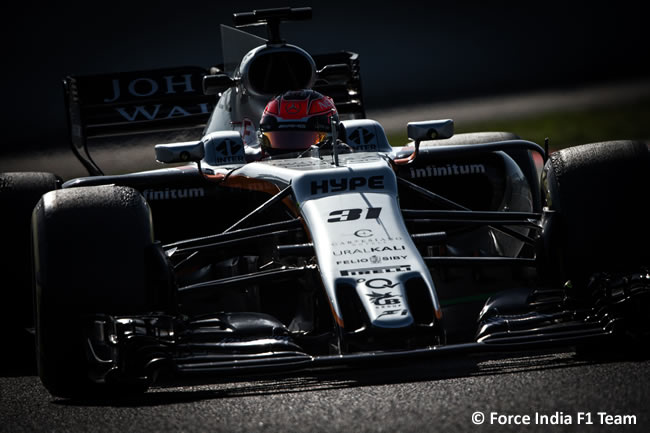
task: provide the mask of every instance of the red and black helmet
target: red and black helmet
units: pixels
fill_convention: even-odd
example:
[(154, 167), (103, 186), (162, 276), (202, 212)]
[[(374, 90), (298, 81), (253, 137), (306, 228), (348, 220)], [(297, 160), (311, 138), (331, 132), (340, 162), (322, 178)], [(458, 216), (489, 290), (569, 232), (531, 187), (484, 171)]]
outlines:
[(260, 121), (260, 144), (267, 153), (272, 154), (296, 151), (308, 149), (313, 145), (319, 145), (331, 138), (332, 121), (338, 121), (338, 114), (332, 99), (312, 90), (300, 90), (286, 92), (272, 99), (267, 105)]

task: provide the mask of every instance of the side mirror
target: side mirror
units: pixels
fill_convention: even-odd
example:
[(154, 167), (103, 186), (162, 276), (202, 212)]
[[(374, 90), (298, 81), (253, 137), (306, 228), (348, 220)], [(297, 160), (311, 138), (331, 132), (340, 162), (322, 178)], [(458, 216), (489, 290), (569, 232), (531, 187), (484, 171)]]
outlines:
[(446, 119), (442, 120), (435, 120), (416, 122), (409, 122), (407, 125), (407, 132), (408, 138), (416, 142), (428, 140), (443, 139), (451, 138), (454, 134), (454, 124), (452, 119)]
[(157, 161), (164, 163), (188, 162), (192, 161), (196, 162), (201, 161), (204, 157), (204, 147), (203, 142), (199, 141), (197, 142), (187, 142), (168, 144), (160, 144), (155, 146), (155, 152)]
[(236, 84), (236, 81), (226, 74), (220, 73), (222, 74), (211, 75), (207, 75), (203, 77), (203, 91), (205, 95), (216, 95), (223, 92)]
[(430, 140), (451, 138), (454, 134), (454, 127), (453, 120), (449, 119), (445, 119), (443, 120), (435, 120), (416, 122), (409, 122), (407, 125), (407, 130), (408, 138), (414, 141), (414, 152), (406, 158), (398, 159), (394, 160), (395, 164), (402, 165), (411, 164), (417, 158), (421, 141)]
[(317, 75), (318, 79), (324, 80), (329, 84), (335, 84), (339, 83), (342, 84), (346, 84), (351, 75), (351, 70), (348, 64), (332, 64), (325, 66), (321, 69), (317, 71)]

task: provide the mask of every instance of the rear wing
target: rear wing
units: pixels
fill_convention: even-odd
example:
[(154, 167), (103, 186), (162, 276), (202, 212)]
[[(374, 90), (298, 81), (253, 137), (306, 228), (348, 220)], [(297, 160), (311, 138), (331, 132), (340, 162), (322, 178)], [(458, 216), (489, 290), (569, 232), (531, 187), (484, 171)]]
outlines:
[(151, 135), (151, 145), (156, 144), (156, 133), (177, 131), (184, 141), (199, 138), (216, 102), (216, 97), (203, 95), (202, 80), (209, 71), (200, 67), (188, 66), (183, 67), (121, 73), (84, 76), (69, 76), (64, 79), (64, 90), (70, 137), (73, 151), (91, 175), (101, 175), (103, 171), (95, 164), (88, 151), (88, 141), (99, 137), (111, 137), (120, 142), (132, 140), (139, 143), (148, 141), (146, 135)]
[[(165, 143), (195, 141), (200, 139), (217, 100), (217, 95), (205, 95), (203, 91), (203, 77), (211, 73), (206, 69), (194, 66), (86, 76), (69, 76), (64, 79), (65, 102), (72, 149), (90, 175), (103, 175), (102, 171), (90, 155), (88, 142), (124, 147)], [(359, 54), (343, 51), (336, 53), (313, 55), (318, 71), (324, 70), (326, 66), (334, 66), (344, 73), (326, 74), (316, 79), (313, 89), (333, 98), (342, 119), (361, 119), (365, 118), (359, 70)]]
[(349, 51), (341, 51), (334, 53), (311, 55), (315, 62), (317, 70), (323, 70), (326, 66), (343, 64), (349, 66), (349, 72), (345, 77), (340, 77), (334, 82), (318, 77), (313, 87), (313, 89), (332, 98), (341, 117), (345, 119), (362, 119), (366, 118), (361, 83), (359, 54)]

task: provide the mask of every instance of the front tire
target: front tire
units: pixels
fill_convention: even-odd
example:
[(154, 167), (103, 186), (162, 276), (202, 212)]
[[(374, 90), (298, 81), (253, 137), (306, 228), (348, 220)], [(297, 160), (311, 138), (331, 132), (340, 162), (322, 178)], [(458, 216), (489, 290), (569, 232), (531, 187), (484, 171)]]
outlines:
[(96, 383), (89, 378), (87, 356), (88, 346), (84, 329), (84, 316), (100, 313), (111, 314), (131, 314), (152, 309), (152, 289), (149, 283), (147, 255), (153, 246), (151, 216), (147, 203), (139, 193), (131, 188), (110, 186), (100, 186), (58, 190), (45, 194), (35, 208), (32, 225), (34, 262), (35, 309), (38, 371), (43, 384), (54, 395), (64, 397), (83, 397), (112, 391), (125, 392), (127, 388), (104, 383)]

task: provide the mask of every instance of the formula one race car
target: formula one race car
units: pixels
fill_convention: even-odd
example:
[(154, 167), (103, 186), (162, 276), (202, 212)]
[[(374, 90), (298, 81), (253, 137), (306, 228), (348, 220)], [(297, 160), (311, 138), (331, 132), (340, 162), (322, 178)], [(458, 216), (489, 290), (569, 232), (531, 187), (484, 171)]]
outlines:
[[(311, 8), (281, 8), (234, 14), (235, 27), (266, 23), (268, 40), (223, 25), (224, 64), (209, 70), (194, 67), (68, 78), (65, 82), (73, 150), (92, 176), (62, 182), (47, 173), (8, 173), (0, 175), (2, 209), (11, 219), (1, 227), (12, 257), (1, 265), (16, 299), (2, 316), (25, 328), (30, 316), (21, 312), (33, 288), (38, 370), (43, 383), (53, 395), (68, 397), (145, 390), (159, 374), (234, 374), (352, 364), (371, 360), (433, 356), (449, 353), (514, 350), (563, 345), (606, 349), (613, 342), (648, 338), (650, 231), (645, 212), (650, 173), (648, 146), (644, 142), (618, 141), (577, 146), (553, 153), (509, 133), (454, 134), (451, 119), (408, 123), (409, 145), (391, 147), (380, 123), (365, 118), (357, 53), (343, 52), (313, 56), (280, 38), (279, 22), (311, 18)], [(104, 175), (88, 153), (88, 143), (108, 141), (143, 142), (172, 142), (155, 146), (156, 158), (170, 168), (122, 175)], [(27, 225), (31, 214), (32, 259)]]

